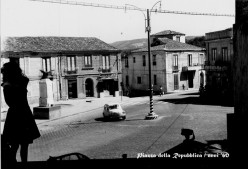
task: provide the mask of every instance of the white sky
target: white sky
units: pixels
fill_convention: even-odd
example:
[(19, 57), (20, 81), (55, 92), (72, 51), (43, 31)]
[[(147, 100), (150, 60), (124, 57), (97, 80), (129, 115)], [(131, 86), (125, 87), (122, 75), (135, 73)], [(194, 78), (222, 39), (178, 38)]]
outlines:
[[(96, 37), (108, 43), (111, 43), (116, 41), (142, 38), (146, 38), (147, 34), (145, 32), (145, 21), (142, 12), (138, 11), (128, 11), (117, 9), (111, 9), (91, 7), (71, 5), (29, 1), (30, 0), (1, 0), (1, 36), (62, 36), (85, 37)], [(184, 33), (188, 36), (193, 36), (204, 35), (208, 32), (222, 30), (233, 26), (235, 19), (234, 17), (206, 16), (183, 15), (163, 13), (151, 13), (151, 34), (166, 30), (172, 30)], [(162, 10), (193, 12), (206, 13), (229, 14), (235, 14), (235, 0), (162, 0)], [(140, 8), (151, 9), (152, 7), (158, 0), (71, 0), (74, 1), (78, 1), (111, 5), (125, 6), (125, 4), (129, 4), (134, 5)]]

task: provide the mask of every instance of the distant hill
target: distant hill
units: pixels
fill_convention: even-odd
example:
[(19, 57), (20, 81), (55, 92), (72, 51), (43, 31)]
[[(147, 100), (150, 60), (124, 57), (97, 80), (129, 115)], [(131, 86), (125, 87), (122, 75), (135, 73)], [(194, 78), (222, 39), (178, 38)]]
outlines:
[[(118, 49), (123, 50), (131, 50), (143, 48), (147, 47), (147, 39), (145, 38), (141, 39), (138, 39), (128, 40), (114, 42), (109, 44), (112, 46), (113, 46)], [(185, 39), (186, 43), (189, 44), (194, 45), (196, 46), (205, 48), (205, 37), (203, 36), (186, 36)]]
[(205, 41), (205, 36), (186, 36), (185, 39), (186, 43), (189, 44), (200, 47), (205, 48), (206, 48)]
[(201, 37), (199, 36), (186, 36), (185, 39), (186, 41), (191, 40), (197, 37)]
[(147, 46), (147, 39), (145, 38), (141, 39), (127, 40), (114, 42), (109, 45), (111, 45), (118, 49), (123, 50), (131, 50), (143, 48)]

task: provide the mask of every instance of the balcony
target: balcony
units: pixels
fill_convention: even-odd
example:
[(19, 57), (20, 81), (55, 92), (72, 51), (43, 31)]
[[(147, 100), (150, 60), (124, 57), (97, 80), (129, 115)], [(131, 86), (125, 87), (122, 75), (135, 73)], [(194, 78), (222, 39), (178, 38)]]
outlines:
[(219, 72), (228, 70), (228, 67), (226, 66), (217, 66), (213, 65), (215, 66), (209, 65), (211, 66), (206, 66), (203, 68), (207, 71), (212, 71)]
[(77, 74), (78, 73), (78, 69), (70, 70), (64, 69), (64, 73), (70, 75)]
[(183, 66), (182, 68), (182, 72), (184, 72), (188, 71), (188, 66)]
[(112, 70), (112, 68), (105, 68), (99, 67), (98, 70), (99, 73), (110, 73)]
[(104, 69), (100, 70), (103, 72), (101, 73), (107, 73), (111, 72), (111, 71), (110, 67), (109, 69)]
[(183, 66), (182, 68), (182, 72), (191, 71), (199, 70), (204, 69), (204, 65), (202, 64), (200, 64), (196, 63), (198, 64), (194, 64), (191, 66)]
[(179, 71), (178, 66), (172, 66), (172, 71), (174, 72), (178, 72)]

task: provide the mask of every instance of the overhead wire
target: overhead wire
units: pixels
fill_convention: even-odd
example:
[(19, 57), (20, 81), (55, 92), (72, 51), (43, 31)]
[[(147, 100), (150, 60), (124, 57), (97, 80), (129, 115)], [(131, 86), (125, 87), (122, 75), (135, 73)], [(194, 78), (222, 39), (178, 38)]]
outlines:
[[(31, 1), (43, 2), (52, 3), (64, 4), (71, 5), (75, 5), (86, 6), (102, 8), (118, 9), (127, 10), (131, 10), (146, 11), (147, 9), (138, 8), (125, 6), (109, 5), (105, 4), (91, 3), (75, 1), (61, 0), (28, 0)], [(152, 9), (154, 10), (150, 10), (150, 12), (161, 13), (181, 14), (184, 15), (197, 15), (214, 16), (231, 17), (235, 17), (235, 15), (231, 14), (226, 14), (208, 13), (204, 13), (192, 12), (178, 11), (162, 10)]]

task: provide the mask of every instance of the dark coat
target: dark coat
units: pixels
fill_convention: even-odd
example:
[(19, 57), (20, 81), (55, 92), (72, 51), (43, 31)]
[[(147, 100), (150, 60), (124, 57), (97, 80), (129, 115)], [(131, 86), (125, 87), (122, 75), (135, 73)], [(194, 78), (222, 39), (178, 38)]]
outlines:
[(25, 77), (23, 77), (17, 84), (13, 84), (6, 82), (2, 84), (5, 101), (9, 107), (5, 122), (4, 128), (3, 131), (3, 135), (7, 142), (11, 144), (11, 143), (15, 143), (19, 144), (24, 143), (32, 143), (34, 139), (40, 137), (40, 133), (37, 126), (35, 121), (31, 110), (28, 104), (27, 95), (27, 85), (29, 81), (29, 79)]

